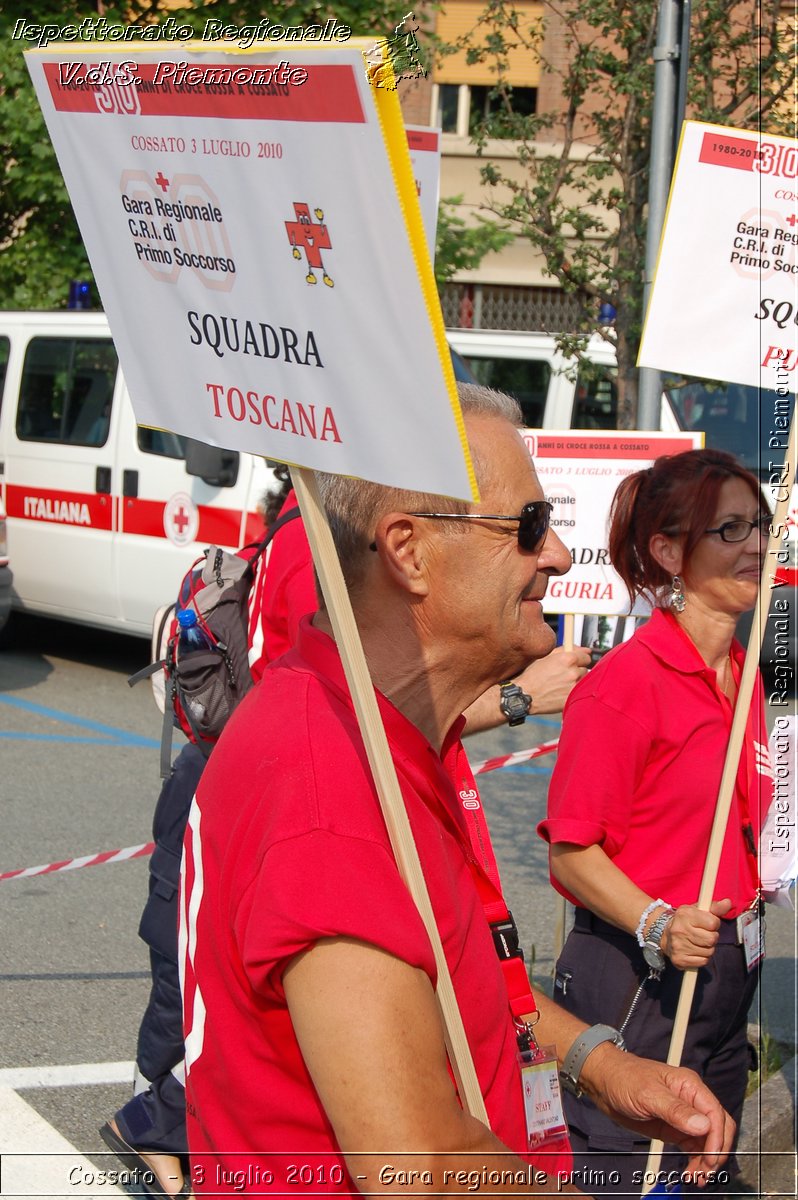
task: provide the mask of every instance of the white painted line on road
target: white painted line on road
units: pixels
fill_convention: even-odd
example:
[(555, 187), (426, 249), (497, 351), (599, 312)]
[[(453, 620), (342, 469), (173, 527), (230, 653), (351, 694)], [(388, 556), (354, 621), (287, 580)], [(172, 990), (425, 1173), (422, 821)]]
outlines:
[(15, 1089), (76, 1086), (98, 1084), (130, 1083), (132, 1087), (135, 1066), (133, 1062), (121, 1062), (95, 1063), (52, 1066), (38, 1066), (0, 1069), (0, 1088), (5, 1087)]
[(124, 1174), (116, 1158), (109, 1158), (109, 1169), (105, 1171), (96, 1167), (82, 1155), (53, 1127), (9, 1087), (0, 1087), (0, 1154), (2, 1158), (2, 1176), (0, 1180), (0, 1197), (20, 1196), (62, 1198), (80, 1195), (124, 1196), (125, 1192), (112, 1181)]

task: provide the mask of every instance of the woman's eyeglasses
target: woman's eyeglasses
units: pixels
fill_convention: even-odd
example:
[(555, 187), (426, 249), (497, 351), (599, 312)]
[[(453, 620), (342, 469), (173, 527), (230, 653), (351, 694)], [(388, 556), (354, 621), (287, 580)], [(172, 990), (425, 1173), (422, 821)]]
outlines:
[(771, 519), (770, 515), (762, 515), (753, 521), (749, 521), (741, 519), (724, 522), (719, 528), (706, 530), (705, 534), (718, 534), (725, 543), (739, 543), (748, 539), (752, 530), (758, 529), (760, 536), (768, 537)]

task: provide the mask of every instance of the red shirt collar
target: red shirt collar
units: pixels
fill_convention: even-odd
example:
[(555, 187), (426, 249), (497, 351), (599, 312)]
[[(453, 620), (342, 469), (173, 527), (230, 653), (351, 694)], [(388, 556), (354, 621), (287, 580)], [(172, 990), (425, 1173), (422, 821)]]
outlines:
[[(695, 674), (704, 673), (711, 669), (707, 665), (689, 636), (678, 623), (672, 614), (661, 609), (655, 609), (650, 619), (640, 630), (637, 637), (652, 653), (656, 657), (672, 668), (685, 674)], [(734, 664), (741, 669), (745, 656), (745, 651), (738, 641), (733, 640), (730, 652)]]

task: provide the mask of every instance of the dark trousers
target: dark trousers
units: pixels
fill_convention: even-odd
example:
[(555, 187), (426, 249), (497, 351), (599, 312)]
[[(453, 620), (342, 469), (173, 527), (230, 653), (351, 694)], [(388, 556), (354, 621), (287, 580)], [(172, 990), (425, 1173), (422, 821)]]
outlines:
[[(751, 1060), (747, 1039), (747, 1019), (758, 981), (758, 970), (747, 972), (743, 948), (729, 941), (718, 945), (708, 966), (700, 969), (681, 1063), (695, 1070), (739, 1124)], [(589, 1024), (604, 1023), (617, 1027), (623, 1023), (636, 989), (649, 972), (635, 938), (586, 913), (579, 912), (579, 926), (570, 935), (557, 964), (554, 997), (560, 1004)], [(590, 1194), (640, 1195), (650, 1142), (613, 1123), (588, 1100), (565, 1094), (565, 1114), (571, 1131), (577, 1184)], [(659, 1061), (666, 1061), (683, 973), (668, 963), (660, 981), (649, 981), (624, 1034), (628, 1051)], [(682, 1171), (687, 1157), (667, 1146), (662, 1171)], [(724, 1191), (724, 1176), (719, 1175), (717, 1191)], [(727, 922), (724, 933), (731, 935), (732, 923)]]
[(193, 744), (187, 744), (176, 759), (171, 776), (162, 786), (153, 821), (153, 838), (157, 844), (150, 860), (149, 895), (140, 921), (139, 934), (150, 949), (152, 985), (149, 1000), (139, 1030), (136, 1062), (139, 1075), (149, 1084), (114, 1115), (122, 1137), (136, 1148), (178, 1155), (187, 1155), (185, 1100), (182, 1067), (184, 1053), (181, 996), (179, 983), (177, 938), (179, 875), (183, 841), (190, 806), (207, 759)]

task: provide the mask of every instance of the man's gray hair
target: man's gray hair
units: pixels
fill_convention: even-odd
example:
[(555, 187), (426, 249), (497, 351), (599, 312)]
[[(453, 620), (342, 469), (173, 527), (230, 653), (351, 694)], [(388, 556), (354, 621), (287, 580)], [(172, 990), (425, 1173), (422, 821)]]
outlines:
[[(378, 521), (387, 511), (409, 512), (418, 511), (452, 513), (465, 513), (469, 511), (469, 503), (444, 496), (388, 487), (363, 480), (317, 472), (317, 478), (346, 583), (351, 591), (357, 589)], [(512, 397), (481, 385), (457, 383), (458, 395), (462, 412), (468, 415), (491, 415), (503, 418), (517, 427), (523, 423), (520, 407)], [(442, 522), (441, 531), (451, 536), (463, 535), (467, 522)], [(471, 452), (478, 483), (483, 486), (487, 478), (488, 464), (482, 462)]]

